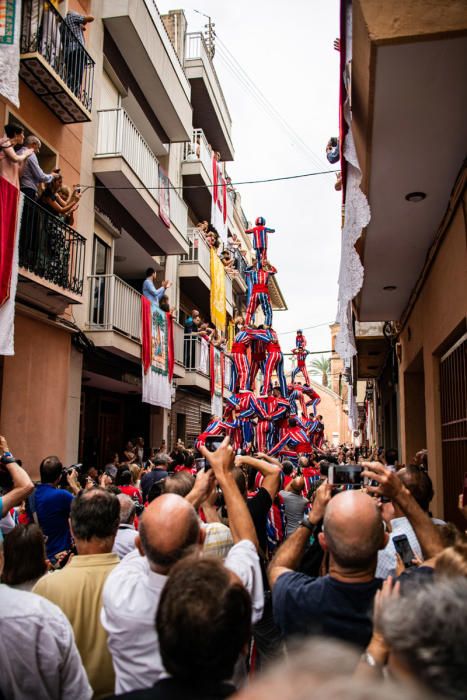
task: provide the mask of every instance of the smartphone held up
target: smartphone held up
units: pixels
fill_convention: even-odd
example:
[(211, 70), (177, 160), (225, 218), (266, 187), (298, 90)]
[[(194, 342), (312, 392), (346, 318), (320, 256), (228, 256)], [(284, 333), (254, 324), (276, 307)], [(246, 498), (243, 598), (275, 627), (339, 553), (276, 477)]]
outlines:
[[(205, 445), (206, 449), (210, 452), (215, 452), (220, 446), (226, 437), (222, 435), (211, 436), (207, 436), (205, 440)], [(211, 466), (207, 460), (203, 457), (198, 450), (195, 459), (195, 463), (197, 471), (203, 469), (207, 470), (211, 468)]]
[(360, 489), (367, 484), (367, 480), (362, 476), (363, 468), (361, 465), (351, 464), (345, 465), (330, 465), (328, 471), (328, 479), (331, 486), (338, 488), (341, 490)]

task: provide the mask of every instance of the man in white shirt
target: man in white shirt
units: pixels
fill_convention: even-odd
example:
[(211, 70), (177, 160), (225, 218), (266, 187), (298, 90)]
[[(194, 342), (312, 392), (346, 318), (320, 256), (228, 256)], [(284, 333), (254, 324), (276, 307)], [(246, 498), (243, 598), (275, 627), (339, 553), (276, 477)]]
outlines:
[[(395, 576), (397, 562), (396, 552), (393, 542), (394, 537), (401, 535), (406, 535), (415, 556), (422, 560), (422, 551), (415, 532), (407, 518), (397, 505), (390, 502), (382, 504), (383, 519), (390, 523), (391, 529), (388, 542), (385, 548), (379, 551), (376, 577), (385, 579), (390, 575)], [(397, 472), (397, 476), (408, 490), (423, 511), (428, 512), (430, 503), (434, 495), (432, 483), (428, 474), (418, 466), (409, 465)], [(442, 520), (433, 519), (434, 524), (444, 524)], [(391, 465), (386, 468), (391, 469)]]
[[(76, 646), (72, 628), (67, 618), (57, 606), (38, 595), (0, 584), (0, 656), (1, 660), (0, 695), (5, 698), (44, 700), (89, 700), (93, 693)], [(3, 569), (3, 540), (0, 532), (0, 574)]]
[(137, 533), (134, 526), (134, 522), (136, 513), (136, 504), (131, 497), (126, 494), (120, 493), (117, 497), (120, 503), (120, 524), (115, 539), (112, 551), (118, 555), (121, 560), (129, 553), (134, 550), (136, 546), (135, 541)]
[[(173, 565), (202, 544), (204, 535), (190, 498), (185, 499), (175, 494), (164, 494), (150, 504), (142, 517), (136, 542), (137, 550), (127, 555), (109, 576), (104, 587), (101, 621), (108, 634), (108, 641), (116, 676), (116, 695), (152, 685), (166, 675), (162, 662), (154, 622), (161, 593)], [(253, 624), (262, 617), (264, 596), (255, 529), (244, 500), (231, 473), (234, 456), (227, 437), (215, 454), (203, 449), (218, 483), (222, 489), (229, 517), (229, 524), (235, 544), (225, 559), (224, 565), (237, 575), (251, 596)]]

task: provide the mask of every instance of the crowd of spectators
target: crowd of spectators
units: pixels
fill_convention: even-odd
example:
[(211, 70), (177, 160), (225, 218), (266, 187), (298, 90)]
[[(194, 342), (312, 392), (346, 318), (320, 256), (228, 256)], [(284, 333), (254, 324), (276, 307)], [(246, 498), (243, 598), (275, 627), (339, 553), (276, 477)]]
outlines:
[[(282, 699), (398, 697), (403, 698), (464, 698), (467, 693), (467, 539), (455, 526), (432, 518), (429, 510), (433, 489), (422, 450), (407, 467), (398, 463), (396, 450), (368, 452), (355, 447), (325, 448), (325, 456), (300, 457), (298, 467), (263, 454), (235, 456), (227, 437), (215, 452), (187, 448), (179, 438), (170, 454), (164, 441), (158, 449), (147, 449), (142, 436), (126, 443), (120, 454), (112, 454), (103, 468), (64, 467), (58, 457), (49, 456), (39, 465), (40, 481), (34, 485), (1, 436), (0, 501), (2, 520), (0, 651), (2, 662), (0, 689), (4, 698), (97, 698), (114, 697), (198, 700), (230, 697)], [(349, 459), (362, 465), (363, 489), (336, 488), (328, 477), (330, 465), (345, 465)], [(408, 539), (414, 560), (397, 555), (394, 539), (403, 535)]]

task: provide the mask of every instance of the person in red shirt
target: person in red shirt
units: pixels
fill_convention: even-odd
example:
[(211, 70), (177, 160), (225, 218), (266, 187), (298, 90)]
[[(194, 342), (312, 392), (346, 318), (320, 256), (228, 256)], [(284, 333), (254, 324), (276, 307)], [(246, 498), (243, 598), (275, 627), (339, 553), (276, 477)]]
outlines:
[(140, 490), (132, 484), (132, 476), (130, 470), (125, 470), (119, 476), (117, 485), (121, 492), (129, 496), (134, 500), (141, 504), (142, 504), (142, 498)]

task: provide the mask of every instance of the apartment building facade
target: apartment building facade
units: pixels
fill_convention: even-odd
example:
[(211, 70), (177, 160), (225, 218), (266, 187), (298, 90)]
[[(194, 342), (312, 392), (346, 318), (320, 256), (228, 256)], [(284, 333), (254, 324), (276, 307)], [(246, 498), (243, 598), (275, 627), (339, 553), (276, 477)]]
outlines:
[[(79, 90), (78, 123), (62, 123), (55, 104), (51, 107), (22, 67), (21, 78), (21, 108), (17, 111), (5, 107), (4, 121), (17, 120), (44, 141), (40, 161), (45, 170), (59, 164), (68, 183), (81, 183), (82, 195), (74, 229), (81, 246), (78, 292), (52, 286), (46, 274), (30, 283), (31, 271), (21, 268), (17, 299), (16, 356), (3, 360), (2, 425), (16, 451), (23, 454), (33, 471), (45, 453), (58, 453), (68, 462), (103, 463), (123, 448), (125, 441), (142, 434), (147, 444), (157, 445), (165, 438), (171, 445), (178, 437), (190, 443), (210, 416), (209, 367), (200, 364), (200, 343), (188, 353), (183, 323), (194, 307), (207, 319), (210, 315), (210, 249), (196, 227), (201, 220), (210, 221), (213, 195), (213, 153), (220, 153), (219, 171), (227, 178), (228, 162), (234, 158), (229, 111), (204, 36), (188, 32), (182, 10), (161, 17), (153, 0), (123, 1), (39, 3), (30, 0), (30, 15), (44, 6), (60, 29), (68, 9), (95, 16), (86, 33), (85, 69), (92, 65), (92, 82)], [(141, 402), (141, 294), (146, 268), (156, 268), (158, 280), (170, 279), (169, 301), (175, 309), (174, 332), (175, 360), (171, 411)], [(225, 273), (226, 332), (231, 334), (233, 314), (244, 310), (246, 297), (245, 267), (251, 262), (251, 244), (244, 232), (248, 224), (238, 191), (228, 187), (226, 232), (236, 233), (246, 254), (236, 252), (238, 274), (232, 277)], [(57, 62), (46, 42), (38, 38), (35, 60), (57, 83)], [(270, 287), (274, 307), (286, 308), (276, 281)], [(43, 36), (45, 10), (35, 18), (37, 36)], [(31, 396), (33, 401), (14, 402), (13, 396)], [(29, 55), (22, 57), (22, 64), (33, 65)], [(62, 88), (70, 101), (66, 83)]]
[[(19, 275), (16, 299), (14, 356), (0, 358), (0, 417), (2, 433), (8, 436), (11, 446), (33, 475), (37, 475), (39, 462), (46, 454), (55, 453), (70, 461), (76, 451), (80, 398), (81, 356), (72, 342), (76, 329), (74, 319), (85, 300), (85, 263), (88, 244), (82, 223), (83, 205), (79, 210), (72, 228), (30, 199), (25, 197), (19, 247)], [(26, 135), (36, 135), (43, 142), (38, 161), (46, 173), (60, 167), (65, 184), (79, 184), (85, 123), (92, 119), (93, 103), (94, 59), (84, 46), (77, 49), (73, 66), (65, 61), (66, 49), (73, 42), (63, 20), (63, 3), (23, 0), (22, 7), (20, 45), (19, 109), (0, 97), (0, 118), (3, 124), (14, 123), (23, 126)], [(89, 14), (91, 3), (84, 1), (69, 2), (69, 7), (83, 14)]]
[[(384, 4), (371, 0), (357, 0), (347, 4), (347, 53), (352, 119), (351, 130), (361, 177), (361, 188), (371, 208), (371, 218), (356, 245), (364, 272), (363, 283), (352, 304), (352, 327), (357, 353), (352, 366), (353, 377), (367, 383), (360, 399), (371, 443), (399, 447), (401, 461), (409, 463), (417, 451), (427, 448), (429, 469), (435, 487), (434, 511), (448, 520), (457, 521), (457, 494), (461, 492), (467, 457), (467, 325), (466, 171), (465, 167), (467, 92), (465, 77), (467, 18), (465, 2), (439, 2), (427, 13), (425, 3), (417, 1)], [(355, 195), (347, 188), (347, 197)]]

